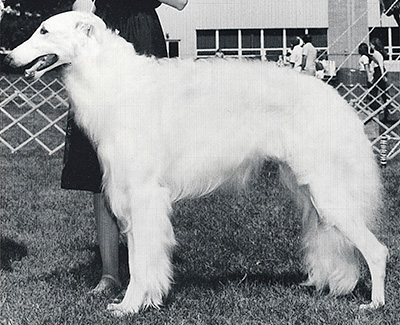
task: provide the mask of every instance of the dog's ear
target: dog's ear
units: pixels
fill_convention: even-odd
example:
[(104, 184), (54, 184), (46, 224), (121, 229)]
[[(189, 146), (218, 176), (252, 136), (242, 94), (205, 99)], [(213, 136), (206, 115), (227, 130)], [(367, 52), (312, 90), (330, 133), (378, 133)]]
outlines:
[(85, 36), (92, 37), (94, 34), (94, 26), (91, 24), (87, 22), (81, 22), (83, 21), (79, 22), (78, 22), (75, 27), (77, 29), (87, 35)]
[(72, 10), (75, 11), (90, 12), (94, 13), (96, 11), (96, 7), (93, 0), (77, 0), (73, 3), (72, 8)]

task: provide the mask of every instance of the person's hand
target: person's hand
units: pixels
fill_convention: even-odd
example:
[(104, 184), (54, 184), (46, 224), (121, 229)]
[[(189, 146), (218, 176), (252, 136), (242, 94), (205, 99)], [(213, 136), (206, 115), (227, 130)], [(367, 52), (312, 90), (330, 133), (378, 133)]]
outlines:
[(178, 10), (183, 10), (188, 2), (188, 0), (157, 0), (160, 2), (170, 6)]
[(373, 81), (373, 74), (371, 72), (367, 72), (367, 76), (368, 82), (372, 83)]
[(72, 10), (77, 11), (90, 12), (94, 13), (96, 9), (95, 5), (94, 5), (93, 1), (89, 0), (77, 0), (73, 3), (72, 8)]

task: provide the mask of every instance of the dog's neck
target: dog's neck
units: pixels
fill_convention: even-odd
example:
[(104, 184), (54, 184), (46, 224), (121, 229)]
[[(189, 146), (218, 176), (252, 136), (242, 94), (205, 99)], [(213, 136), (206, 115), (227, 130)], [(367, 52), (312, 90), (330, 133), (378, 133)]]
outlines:
[(111, 31), (107, 30), (100, 35), (98, 35), (92, 39), (87, 39), (87, 43), (80, 48), (76, 48), (76, 55), (71, 66), (74, 71), (74, 75), (79, 74), (83, 74), (86, 76), (92, 76), (94, 72), (88, 73), (87, 69), (96, 70), (103, 70), (103, 72), (110, 70), (115, 70), (114, 66), (121, 64), (128, 64), (128, 62), (133, 60), (137, 55), (132, 45)]
[[(93, 123), (97, 124), (101, 127), (107, 124), (107, 117), (114, 113), (119, 101), (115, 99), (117, 95), (117, 89), (124, 88), (128, 88), (135, 99), (135, 92), (141, 92), (140, 85), (143, 81), (138, 78), (151, 78), (145, 70), (149, 60), (156, 62), (154, 58), (150, 58), (143, 56), (137, 54), (132, 45), (110, 31), (105, 31), (99, 40), (89, 40), (85, 47), (80, 48), (73, 62), (65, 71), (64, 79), (72, 102), (74, 103), (73, 108), (78, 123), (85, 129), (88, 123), (92, 124), (90, 129), (94, 131)], [(132, 78), (126, 78), (127, 74), (137, 76), (137, 83), (133, 84), (128, 84)], [(99, 121), (101, 117), (104, 121)]]

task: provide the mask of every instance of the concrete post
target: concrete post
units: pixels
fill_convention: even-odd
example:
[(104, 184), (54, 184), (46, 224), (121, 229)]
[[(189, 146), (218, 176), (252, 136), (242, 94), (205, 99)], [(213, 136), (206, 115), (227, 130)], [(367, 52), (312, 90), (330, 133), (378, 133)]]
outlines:
[(348, 57), (348, 60), (344, 63), (343, 68), (350, 68), (357, 69), (359, 56), (358, 53), (358, 44), (365, 41), (368, 45), (368, 38), (364, 39), (368, 33), (368, 15), (367, 11), (368, 5), (368, 0), (328, 0), (328, 37), (329, 59), (336, 61), (336, 67), (339, 67)]

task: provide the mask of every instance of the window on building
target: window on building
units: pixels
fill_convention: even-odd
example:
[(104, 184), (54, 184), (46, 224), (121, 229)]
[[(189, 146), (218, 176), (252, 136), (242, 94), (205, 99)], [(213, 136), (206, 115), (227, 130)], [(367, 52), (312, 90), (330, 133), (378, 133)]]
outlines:
[(200, 49), (215, 49), (216, 47), (216, 41), (215, 30), (197, 30), (197, 48)]
[(170, 41), (166, 44), (168, 44), (168, 57), (170, 58), (179, 57), (179, 41)]
[(322, 28), (314, 29), (299, 28), (295, 29), (244, 29), (240, 30), (236, 29), (210, 30), (197, 30), (197, 56), (214, 56), (217, 49), (219, 49), (227, 56), (246, 57), (256, 59), (266, 59), (270, 61), (277, 61), (279, 57), (288, 49), (296, 36), (302, 36), (307, 32), (312, 35), (314, 45), (319, 49), (323, 49), (327, 47), (327, 28)]
[(219, 48), (222, 49), (237, 49), (238, 47), (238, 30), (220, 30), (219, 33)]
[(196, 32), (197, 46), (197, 55), (200, 56), (212, 56), (215, 54), (216, 48), (216, 34), (215, 30), (197, 30)]
[(400, 46), (400, 28), (396, 28), (398, 27), (395, 28), (391, 28), (392, 36), (392, 45), (395, 46)]
[(283, 50), (284, 46), (283, 39), (283, 29), (268, 29), (264, 30), (264, 43), (266, 59), (269, 61), (278, 61), (280, 55), (283, 55)]
[(245, 30), (241, 30), (242, 46), (242, 56), (249, 57), (247, 58), (261, 59), (261, 30), (257, 29), (243, 29)]
[(268, 61), (272, 61), (277, 62), (279, 60), (279, 56), (283, 55), (283, 50), (273, 50), (267, 49), (266, 52), (266, 60)]
[(261, 48), (261, 32), (260, 30), (250, 29), (246, 29), (241, 31), (242, 33), (242, 48), (247, 49), (252, 49)]
[(396, 60), (400, 55), (400, 35), (399, 28), (395, 27), (387, 28), (389, 27), (379, 27), (375, 28), (370, 28), (370, 40), (374, 38), (380, 39), (382, 43), (389, 55), (388, 60)]
[(217, 47), (223, 51), (224, 55), (233, 56), (239, 55), (238, 54), (238, 50), (239, 46), (238, 41), (238, 30), (219, 30), (219, 46)]
[(282, 48), (283, 46), (283, 30), (281, 29), (268, 29), (264, 30), (264, 44), (265, 48)]
[(311, 36), (312, 40), (312, 44), (317, 48), (323, 48), (328, 46), (327, 33), (327, 29), (325, 28), (312, 28), (308, 29), (308, 34)]
[(242, 52), (242, 56), (250, 58), (261, 59), (261, 50), (243, 50)]
[(294, 41), (296, 37), (302, 37), (305, 33), (305, 29), (286, 29), (286, 44), (287, 48), (290, 48), (291, 44), (293, 44)]
[(398, 59), (400, 55), (400, 47), (396, 48), (393, 48), (392, 60), (398, 60)]
[(374, 28), (370, 33), (370, 40), (374, 38), (376, 38), (380, 39), (380, 40), (384, 46), (388, 46), (389, 42), (388, 37), (388, 28), (384, 28), (378, 27), (379, 28)]
[(392, 60), (396, 60), (399, 58), (400, 54), (400, 29), (396, 27), (397, 28), (391, 28), (392, 38)]

